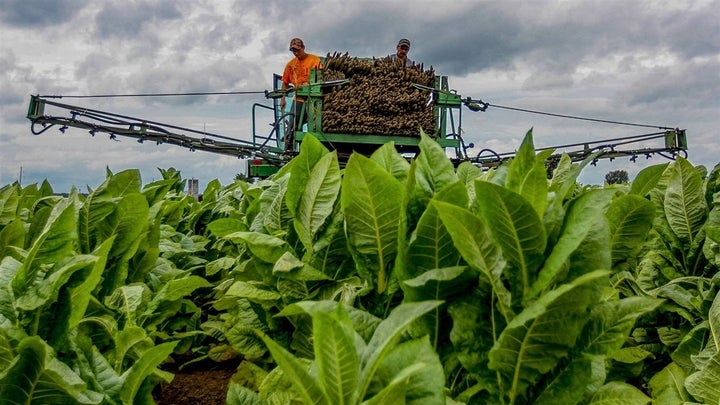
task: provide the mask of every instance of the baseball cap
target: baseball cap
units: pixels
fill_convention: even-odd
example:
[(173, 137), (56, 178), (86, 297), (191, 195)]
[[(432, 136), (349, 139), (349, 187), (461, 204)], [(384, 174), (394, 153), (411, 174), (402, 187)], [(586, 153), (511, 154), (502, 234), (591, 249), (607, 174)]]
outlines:
[(405, 46), (410, 47), (410, 41), (408, 39), (402, 38), (404, 39), (400, 39), (397, 46)]

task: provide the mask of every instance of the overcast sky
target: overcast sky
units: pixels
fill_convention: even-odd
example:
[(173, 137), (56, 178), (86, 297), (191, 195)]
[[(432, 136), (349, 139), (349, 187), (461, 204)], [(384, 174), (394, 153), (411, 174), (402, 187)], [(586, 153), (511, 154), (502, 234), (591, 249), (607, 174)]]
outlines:
[[(114, 172), (139, 167), (145, 183), (160, 178), (157, 168), (177, 168), (185, 178), (199, 178), (201, 191), (215, 177), (225, 185), (244, 170), (244, 160), (167, 145), (139, 144), (131, 139), (110, 140), (107, 134), (92, 136), (78, 128), (32, 135), (26, 114), (31, 94), (70, 95), (253, 91), (272, 89), (272, 73), (280, 73), (292, 55), (287, 51), (291, 37), (303, 37), (307, 52), (324, 56), (335, 51), (361, 57), (392, 54), (399, 38), (411, 39), (410, 57), (450, 79), (450, 87), (462, 95), (502, 106), (605, 120), (687, 129), (689, 161), (710, 169), (720, 161), (720, 147), (717, 133), (720, 125), (720, 0), (692, 1), (583, 1), (561, 0), (496, 1), (236, 1), (180, 0), (164, 1), (0, 0), (0, 186), (22, 179), (23, 186), (48, 179), (56, 192), (67, 192), (74, 185), (83, 190), (101, 184), (107, 167)], [(475, 144), (474, 152), (486, 147), (500, 153), (515, 150), (531, 127), (537, 148), (651, 133), (656, 129), (557, 118), (492, 107), (485, 112), (462, 111), (464, 139)], [(250, 140), (252, 132), (251, 104), (268, 103), (263, 94), (169, 98), (64, 99), (63, 102)], [(627, 170), (632, 178), (644, 166), (667, 162), (658, 156), (649, 159), (602, 161), (595, 167), (586, 168), (581, 181), (600, 184), (609, 170)], [(259, 130), (269, 132), (270, 118), (257, 122)]]

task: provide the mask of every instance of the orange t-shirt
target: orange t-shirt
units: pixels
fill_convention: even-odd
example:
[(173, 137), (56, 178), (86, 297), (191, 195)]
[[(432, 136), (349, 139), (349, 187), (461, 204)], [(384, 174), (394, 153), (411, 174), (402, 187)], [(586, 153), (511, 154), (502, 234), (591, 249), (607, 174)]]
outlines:
[(285, 85), (293, 84), (293, 86), (297, 87), (308, 83), (311, 69), (314, 68), (322, 68), (321, 59), (317, 56), (312, 54), (308, 54), (305, 58), (301, 60), (296, 57), (289, 61), (286, 66), (282, 78), (282, 80)]

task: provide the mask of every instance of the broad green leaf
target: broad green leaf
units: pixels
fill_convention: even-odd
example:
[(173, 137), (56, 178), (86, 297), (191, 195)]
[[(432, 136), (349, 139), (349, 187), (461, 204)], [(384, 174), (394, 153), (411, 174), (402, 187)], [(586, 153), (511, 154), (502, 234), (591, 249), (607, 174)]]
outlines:
[(359, 359), (354, 343), (355, 332), (352, 328), (347, 314), (342, 310), (342, 306), (338, 306), (338, 311), (333, 312), (333, 316), (324, 312), (319, 312), (313, 315), (313, 333), (315, 360), (317, 365), (318, 380), (327, 396), (329, 403), (334, 404), (353, 404), (356, 400), (359, 369)]
[(242, 385), (230, 380), (226, 397), (226, 405), (266, 405), (266, 402), (262, 401), (256, 392)]
[(607, 404), (630, 405), (645, 405), (651, 402), (650, 398), (637, 388), (629, 384), (622, 382), (614, 381), (606, 384), (597, 391), (592, 397), (588, 405), (603, 405)]
[(475, 188), (478, 197), (475, 202), (478, 212), (483, 219), (509, 266), (503, 272), (509, 280), (514, 299), (519, 300), (528, 296), (531, 287), (536, 279), (537, 270), (543, 261), (546, 242), (546, 236), (544, 227), (538, 215), (528, 201), (518, 194), (500, 186), (482, 181), (476, 181)]
[(130, 324), (135, 324), (138, 315), (138, 310), (150, 300), (150, 293), (148, 287), (143, 284), (135, 284), (122, 286), (116, 289), (113, 293), (105, 299), (105, 304), (109, 308), (118, 311)]
[(281, 299), (281, 295), (274, 291), (257, 287), (250, 283), (242, 281), (237, 281), (232, 284), (225, 294), (227, 296), (239, 297), (246, 298), (253, 302), (274, 301)]
[(566, 199), (570, 198), (576, 187), (576, 182), (585, 164), (577, 164), (573, 163), (571, 158), (566, 154), (562, 154), (557, 166), (554, 171), (550, 182), (548, 191), (556, 195), (553, 204), (562, 205)]
[(313, 242), (318, 231), (332, 213), (341, 184), (341, 178), (336, 151), (322, 156), (312, 169), (295, 211), (294, 225), (298, 236), (308, 252), (312, 255), (313, 247)]
[[(429, 205), (421, 216), (407, 250), (407, 258), (403, 274), (397, 276), (402, 280), (415, 277), (429, 270), (457, 265), (460, 261), (460, 254), (453, 244), (448, 232), (438, 214), (434, 205)], [(456, 182), (437, 193), (433, 198), (438, 201), (443, 201), (457, 205), (463, 208), (467, 207), (468, 201), (467, 191), (463, 183)]]
[[(126, 195), (140, 192), (141, 182), (140, 175), (140, 171), (136, 169), (131, 169), (112, 175), (111, 173), (100, 186), (90, 193), (80, 209), (78, 222), (80, 249), (81, 253), (89, 253), (95, 248), (97, 244), (102, 242), (102, 236), (97, 234), (98, 226), (102, 226), (103, 222), (107, 216), (111, 214), (115, 208), (116, 201)], [(105, 238), (110, 235), (104, 235)]]
[(26, 232), (22, 220), (16, 219), (0, 229), (0, 257), (4, 257), (10, 255), (10, 247), (25, 248), (25, 243)]
[(245, 243), (254, 256), (266, 263), (274, 263), (287, 252), (290, 251), (290, 247), (286, 241), (282, 239), (261, 233), (255, 232), (235, 232), (224, 236), (236, 243), (242, 242)]
[(11, 324), (15, 324), (17, 320), (17, 313), (15, 307), (15, 298), (12, 289), (11, 283), (17, 272), (23, 264), (10, 256), (5, 256), (0, 262), (0, 326), (3, 326), (3, 320), (7, 320)]
[(16, 219), (16, 214), (19, 202), (19, 191), (17, 186), (10, 184), (0, 188), (0, 227), (5, 226)]
[(669, 177), (663, 205), (665, 215), (671, 229), (678, 238), (686, 243), (691, 244), (704, 223), (708, 213), (708, 209), (703, 190), (703, 179), (696, 169), (685, 158), (679, 157), (676, 161), (671, 163), (668, 167)]
[(386, 290), (389, 277), (390, 264), (398, 253), (398, 232), (402, 215), (404, 197), (401, 185), (398, 181), (375, 162), (359, 154), (353, 154), (348, 161), (342, 183), (341, 202), (342, 211), (346, 219), (346, 229), (350, 249), (360, 275), (372, 282), (381, 294)]
[(296, 211), (302, 197), (311, 178), (310, 174), (315, 166), (322, 157), (329, 153), (328, 149), (324, 147), (320, 141), (312, 135), (309, 134), (303, 138), (298, 156), (292, 159), (292, 165), (290, 169), (290, 176), (287, 191), (285, 197), (287, 207), (294, 216), (297, 215)]
[[(605, 221), (604, 213), (614, 192), (612, 189), (596, 189), (583, 194), (578, 198), (571, 201), (561, 229), (559, 239), (546, 259), (537, 279), (531, 288), (529, 294), (524, 298), (528, 299), (535, 297), (552, 284), (561, 273), (568, 259), (580, 245), (595, 225), (595, 221)], [(596, 263), (589, 263), (591, 269), (597, 269)]]
[(708, 322), (712, 338), (716, 349), (720, 352), (720, 293), (715, 295), (709, 311), (708, 312)]
[[(335, 311), (337, 306), (342, 304), (335, 301), (329, 300), (315, 300), (313, 301), (302, 301), (291, 304), (285, 307), (277, 316), (292, 316), (302, 314), (307, 314), (311, 316), (319, 312), (323, 312), (327, 313)], [(353, 325), (353, 329), (361, 335), (365, 340), (369, 340), (375, 330), (382, 320), (363, 310), (348, 306), (344, 306), (344, 310), (348, 315)]]
[(419, 363), (409, 365), (406, 367), (379, 392), (366, 401), (363, 402), (363, 405), (406, 405), (406, 397), (408, 390), (408, 380), (426, 365)]
[(720, 342), (720, 293), (717, 293), (708, 314), (708, 322), (710, 327), (712, 343), (709, 343), (714, 346), (714, 352), (701, 369), (692, 374), (688, 375), (685, 381), (685, 389), (697, 399), (709, 403), (716, 403), (720, 402), (720, 375), (720, 352), (718, 343)]
[(285, 195), (287, 191), (287, 182), (290, 176), (286, 176), (279, 179), (275, 184), (264, 191), (261, 196), (261, 200), (265, 198), (272, 198), (267, 208), (263, 213), (263, 225), (266, 231), (275, 236), (280, 235), (287, 232), (286, 225), (292, 218), (285, 202)]
[(410, 165), (404, 157), (398, 153), (393, 142), (385, 144), (372, 153), (373, 154), (369, 157), (381, 166), (389, 173), (393, 175), (400, 183), (404, 184), (406, 183)]
[(70, 289), (72, 305), (71, 312), (68, 321), (68, 325), (71, 329), (77, 326), (85, 314), (86, 309), (92, 297), (92, 293), (101, 280), (107, 259), (108, 253), (114, 241), (114, 236), (103, 242), (93, 253), (97, 259), (87, 277), (78, 285)]
[[(404, 302), (414, 302), (426, 300), (445, 300), (465, 293), (476, 284), (477, 274), (466, 265), (446, 268), (429, 270), (414, 279), (406, 280), (403, 290), (405, 291)], [(444, 310), (438, 308), (422, 318), (419, 322), (431, 336), (433, 347), (437, 348), (445, 314)], [(422, 326), (416, 325), (417, 329)], [(416, 333), (421, 333), (415, 330)]]
[(533, 403), (549, 405), (581, 404), (583, 399), (590, 396), (602, 386), (606, 378), (606, 373), (605, 358), (601, 356), (580, 356), (574, 360), (550, 381), (548, 383), (534, 400)]
[(405, 295), (406, 300), (415, 301), (443, 299), (460, 294), (465, 290), (473, 286), (472, 281), (478, 275), (465, 266), (456, 266), (452, 267), (440, 268), (427, 271), (413, 279), (407, 280), (403, 283), (409, 287)]
[(152, 300), (148, 305), (145, 311), (147, 316), (151, 316), (162, 305), (167, 302), (178, 300), (188, 295), (197, 289), (200, 288), (210, 287), (211, 285), (207, 280), (199, 276), (190, 276), (171, 280), (164, 284), (160, 290), (153, 296)]
[(214, 235), (221, 238), (225, 237), (230, 234), (240, 231), (247, 231), (247, 227), (243, 221), (239, 219), (235, 218), (220, 218), (210, 223), (207, 227), (210, 232)]
[(45, 267), (73, 255), (73, 241), (77, 239), (76, 226), (76, 214), (74, 204), (69, 200), (65, 200), (54, 207), (40, 235), (34, 242), (22, 266), (17, 272), (12, 282), (12, 286), (16, 296), (21, 296), (29, 289), (31, 285), (38, 282), (44, 278)]
[[(376, 373), (375, 382), (380, 386), (399, 378), (406, 378), (405, 403), (410, 405), (445, 404), (444, 383), (445, 378), (442, 364), (437, 353), (431, 344), (427, 336), (401, 343), (386, 356)], [(403, 376), (408, 367), (414, 365), (423, 365), (408, 376)]]
[(32, 336), (22, 340), (18, 346), (17, 355), (8, 369), (4, 373), (0, 373), (0, 399), (11, 399), (10, 404), (62, 404), (66, 403), (89, 404), (99, 404), (104, 397), (96, 392), (87, 390), (86, 385), (75, 372), (66, 365), (55, 358), (50, 347), (37, 336)]
[(639, 172), (631, 183), (630, 194), (639, 195), (637, 196), (645, 197), (658, 183), (669, 163), (650, 166), (645, 168)]
[(508, 321), (513, 315), (510, 306), (510, 294), (504, 285), (500, 277), (505, 264), (501, 251), (496, 243), (490, 238), (488, 229), (484, 223), (469, 210), (455, 206), (451, 204), (438, 201), (431, 202), (438, 211), (439, 215), (450, 235), (455, 246), (468, 264), (475, 269), (479, 270), (485, 277), (486, 281), (492, 285), (493, 291), (498, 297), (499, 310)]
[(692, 402), (684, 386), (686, 376), (684, 371), (677, 363), (673, 362), (652, 377), (649, 382), (649, 385), (654, 403), (658, 405), (669, 405), (680, 404), (688, 402)]
[(550, 149), (542, 151), (536, 157), (534, 147), (532, 129), (527, 132), (523, 141), (517, 153), (510, 163), (506, 180), (506, 188), (522, 196), (535, 210), (538, 216), (542, 216), (548, 203), (547, 193), (548, 189), (547, 170), (545, 163), (546, 159), (554, 152)]
[(538, 382), (544, 374), (555, 368), (562, 359), (567, 357), (574, 346), (576, 339), (587, 319), (588, 308), (597, 298), (590, 291), (596, 289), (595, 284), (607, 278), (607, 271), (596, 271), (584, 275), (567, 284), (562, 285), (542, 295), (529, 305), (506, 326), (489, 354), (489, 368), (497, 371), (500, 379), (502, 392), (506, 393), (511, 402), (523, 397), (527, 397), (527, 390)]
[(579, 339), (578, 346), (583, 347), (583, 353), (600, 356), (607, 356), (619, 349), (625, 344), (636, 321), (639, 317), (656, 309), (661, 305), (663, 301), (655, 298), (640, 296), (634, 296), (619, 300), (605, 302), (595, 307), (590, 315), (589, 320)]
[(306, 365), (301, 362), (294, 356), (284, 348), (275, 342), (268, 336), (260, 331), (256, 331), (257, 335), (263, 340), (273, 357), (275, 361), (293, 385), (304, 404), (331, 404), (330, 400), (315, 377), (310, 374)]
[(151, 341), (148, 337), (146, 332), (142, 327), (133, 325), (126, 325), (123, 329), (112, 334), (114, 349), (114, 369), (119, 375), (123, 370), (123, 366), (125, 357), (132, 347), (141, 345), (141, 343), (151, 343)]
[(141, 357), (122, 375), (123, 381), (122, 389), (120, 395), (121, 400), (125, 403), (134, 403), (137, 394), (144, 380), (153, 373), (156, 369), (173, 351), (179, 341), (172, 341), (159, 344), (143, 352)]
[(629, 259), (642, 246), (643, 242), (647, 239), (655, 213), (655, 207), (650, 201), (642, 197), (634, 195), (624, 195), (614, 200), (610, 205), (606, 213), (610, 228), (611, 241), (612, 263), (613, 267)]
[(417, 319), (439, 306), (441, 301), (424, 301), (416, 303), (403, 303), (396, 307), (385, 320), (378, 325), (361, 358), (361, 370), (359, 384), (359, 394), (358, 398), (363, 398), (368, 391), (369, 386), (376, 372), (384, 358), (394, 349), (402, 334), (409, 325)]
[(435, 141), (421, 131), (420, 152), (416, 159), (417, 161), (417, 167), (415, 173), (417, 183), (425, 192), (428, 197), (432, 196), (433, 194), (458, 180), (452, 162), (448, 159), (444, 149)]

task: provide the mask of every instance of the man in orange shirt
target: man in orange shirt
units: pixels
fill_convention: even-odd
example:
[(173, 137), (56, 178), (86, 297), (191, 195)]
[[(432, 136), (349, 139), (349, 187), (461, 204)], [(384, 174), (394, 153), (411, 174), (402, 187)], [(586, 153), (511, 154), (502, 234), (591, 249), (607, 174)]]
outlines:
[[(311, 68), (322, 68), (321, 60), (318, 56), (306, 53), (303, 41), (299, 38), (292, 38), (289, 49), (296, 56), (286, 64), (282, 77), (282, 89), (288, 89), (290, 84), (295, 88), (308, 83)], [(287, 145), (287, 141), (293, 139), (294, 131), (296, 124), (301, 127), (307, 120), (307, 112), (304, 116), (303, 122), (299, 122), (300, 107), (303, 100), (295, 95), (291, 109), (294, 116), (286, 132), (286, 147), (292, 147), (292, 145)], [(281, 110), (285, 111), (286, 101), (284, 95), (280, 102)]]

